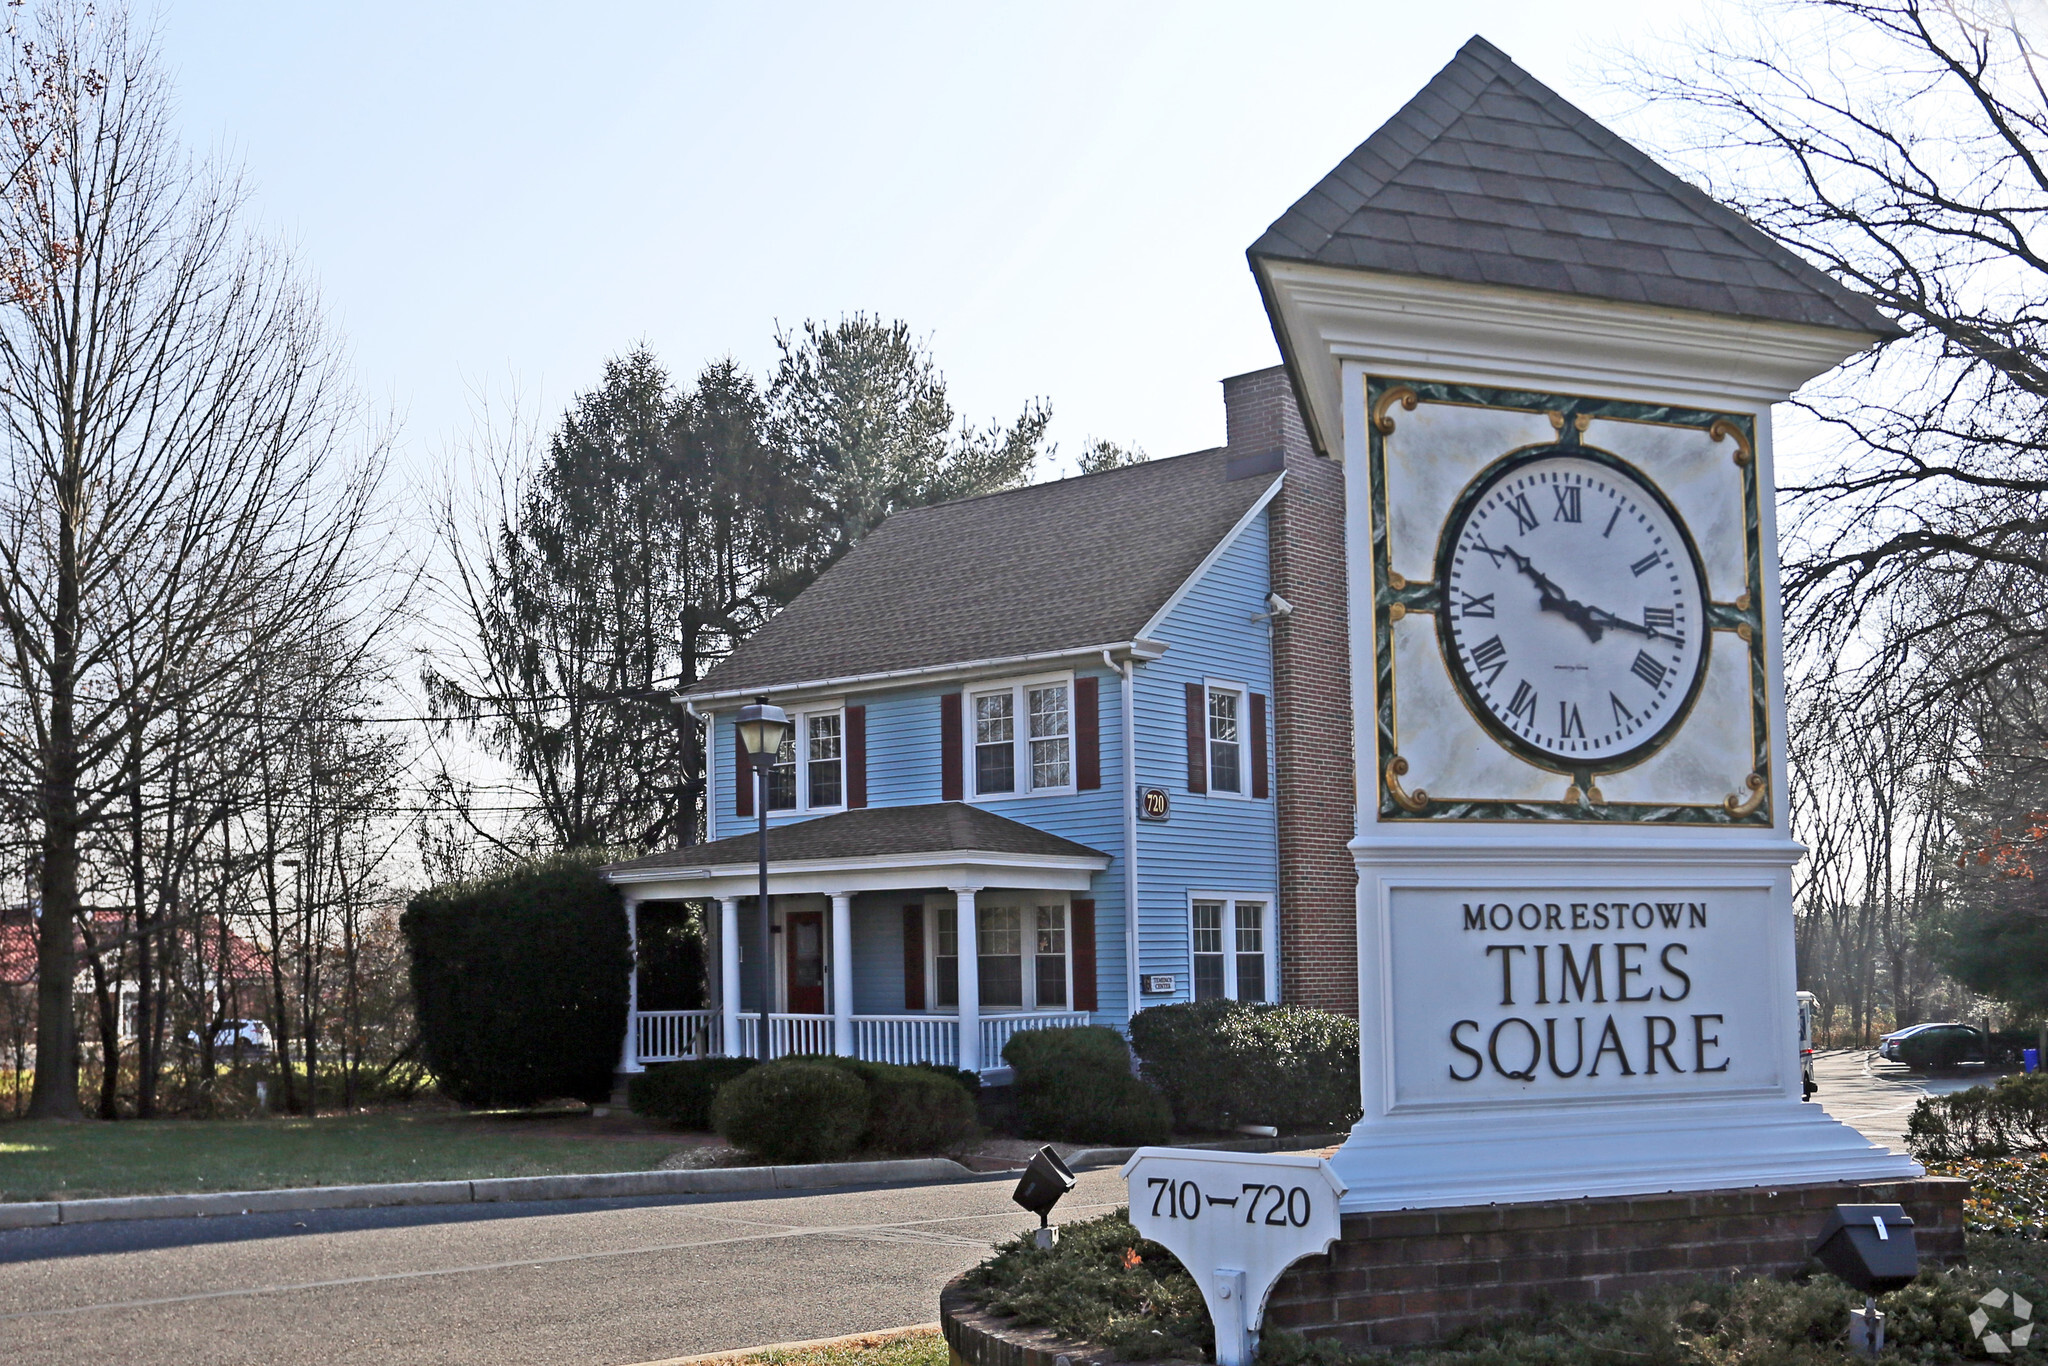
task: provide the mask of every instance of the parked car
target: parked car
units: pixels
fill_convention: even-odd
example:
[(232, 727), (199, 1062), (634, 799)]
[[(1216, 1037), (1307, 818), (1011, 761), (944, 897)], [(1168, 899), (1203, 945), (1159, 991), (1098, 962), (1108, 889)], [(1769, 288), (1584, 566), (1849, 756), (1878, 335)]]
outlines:
[(1878, 1052), (1881, 1057), (1918, 1070), (1932, 1070), (1987, 1063), (1990, 1056), (1987, 1037), (1979, 1028), (1958, 1022), (1930, 1022), (1886, 1035), (1880, 1041)]
[[(261, 1020), (241, 1019), (224, 1021), (217, 1027), (214, 1037), (214, 1049), (216, 1057), (231, 1057), (237, 1055), (246, 1058), (268, 1058), (273, 1046), (273, 1038), (267, 1024)], [(196, 1031), (188, 1034), (188, 1039), (196, 1047), (201, 1043), (201, 1036)]]
[(1797, 1033), (1803, 1090), (1801, 1099), (1809, 1099), (1818, 1090), (1814, 1070), (1813, 1021), (1817, 1008), (1817, 998), (1812, 992), (1800, 991), (1796, 993), (1798, 1026)]

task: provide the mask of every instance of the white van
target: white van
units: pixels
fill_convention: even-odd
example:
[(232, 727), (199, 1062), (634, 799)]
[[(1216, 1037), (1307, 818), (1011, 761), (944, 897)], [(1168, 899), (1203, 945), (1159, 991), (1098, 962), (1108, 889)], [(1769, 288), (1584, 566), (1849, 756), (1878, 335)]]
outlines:
[(1809, 1099), (1817, 1090), (1813, 1066), (1814, 1048), (1813, 1023), (1818, 1003), (1815, 994), (1799, 990), (1796, 994), (1798, 1027), (1797, 1034), (1803, 1088), (1802, 1099)]

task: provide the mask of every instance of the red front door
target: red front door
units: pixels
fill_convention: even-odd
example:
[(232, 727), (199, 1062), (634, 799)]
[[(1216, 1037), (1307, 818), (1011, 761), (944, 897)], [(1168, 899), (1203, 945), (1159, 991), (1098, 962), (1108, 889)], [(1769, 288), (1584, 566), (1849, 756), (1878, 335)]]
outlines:
[(823, 929), (823, 914), (819, 912), (792, 912), (785, 916), (784, 931), (787, 953), (788, 1012), (795, 1014), (821, 1014), (825, 1011)]

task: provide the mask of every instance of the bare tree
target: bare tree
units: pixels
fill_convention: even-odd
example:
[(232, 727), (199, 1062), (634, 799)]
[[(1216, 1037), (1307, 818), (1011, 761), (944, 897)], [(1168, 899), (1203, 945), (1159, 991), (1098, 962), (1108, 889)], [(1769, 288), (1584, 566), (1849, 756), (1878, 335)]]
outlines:
[(169, 95), (154, 45), (118, 12), (52, 1), (35, 7), (1, 85), (10, 107), (46, 97), (48, 126), (22, 118), (0, 126), (0, 166), (37, 153), (0, 199), (0, 641), (0, 683), (28, 724), (0, 733), (0, 755), (24, 782), (22, 797), (38, 835), (38, 1060), (30, 1113), (76, 1118), (78, 1053), (71, 1008), (83, 854), (118, 809), (120, 760), (135, 731), (198, 700), (306, 627), (305, 605), (337, 599), (353, 576), (376, 463), (346, 460), (355, 415), (315, 301), (281, 252), (250, 239), (239, 226), (244, 190), (232, 175), (191, 164), (168, 127)]
[[(1879, 302), (1903, 332), (1798, 399), (1833, 439), (1817, 474), (1788, 490), (1787, 611), (1802, 630), (1827, 633), (1829, 654), (1857, 641), (1867, 673), (1905, 673), (1940, 697), (2036, 653), (2048, 636), (2048, 312), (2048, 105), (2040, 57), (2042, 11), (1995, 0), (1803, 0), (1764, 7), (1749, 25), (1689, 39), (1672, 61), (1640, 71), (1631, 82), (1671, 116), (1657, 126), (1712, 190), (1799, 254)], [(1930, 671), (1915, 665), (1963, 639), (1998, 641), (1998, 649), (1972, 648)], [(1988, 576), (2025, 580), (2019, 593), (1982, 591)], [(1894, 628), (1878, 635), (1865, 628), (1883, 614)], [(1909, 593), (1918, 615), (1890, 611)]]

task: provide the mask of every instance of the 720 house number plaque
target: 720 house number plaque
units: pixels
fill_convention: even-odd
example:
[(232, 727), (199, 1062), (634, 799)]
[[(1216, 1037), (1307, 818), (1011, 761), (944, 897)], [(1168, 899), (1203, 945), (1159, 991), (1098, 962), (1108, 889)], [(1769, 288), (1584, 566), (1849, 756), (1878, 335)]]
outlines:
[(1301, 1257), (1326, 1251), (1340, 1237), (1339, 1201), (1346, 1188), (1323, 1159), (1296, 1155), (1248, 1155), (1165, 1148), (1143, 1148), (1124, 1166), (1132, 1221), (1138, 1232), (1170, 1249), (1199, 1284), (1216, 1330), (1217, 1366), (1245, 1366), (1253, 1360), (1267, 1295), (1282, 1271)]

